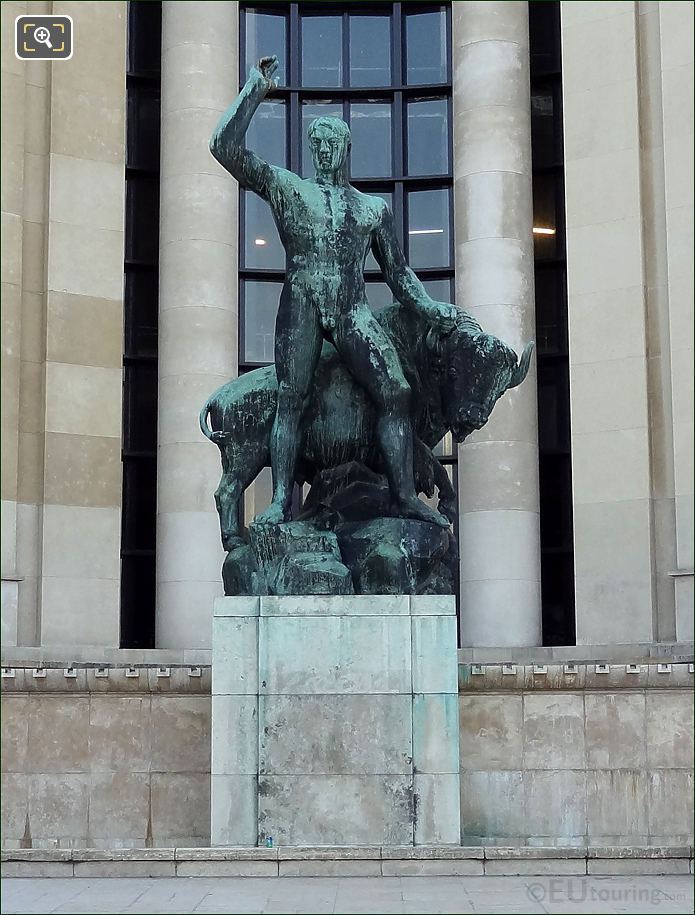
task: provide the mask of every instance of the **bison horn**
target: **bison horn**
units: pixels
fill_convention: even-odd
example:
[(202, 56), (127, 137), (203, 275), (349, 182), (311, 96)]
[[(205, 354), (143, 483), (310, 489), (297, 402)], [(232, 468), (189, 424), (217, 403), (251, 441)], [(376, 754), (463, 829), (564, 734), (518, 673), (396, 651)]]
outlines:
[(514, 370), (510, 381), (508, 385), (508, 389), (515, 387), (521, 384), (526, 377), (529, 369), (531, 357), (535, 346), (534, 342), (529, 342), (524, 349), (518, 364)]

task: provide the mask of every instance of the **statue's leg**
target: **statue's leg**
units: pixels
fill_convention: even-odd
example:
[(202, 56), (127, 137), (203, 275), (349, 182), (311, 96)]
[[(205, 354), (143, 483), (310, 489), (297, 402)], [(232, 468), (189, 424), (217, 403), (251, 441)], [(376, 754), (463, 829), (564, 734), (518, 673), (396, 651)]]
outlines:
[(273, 498), (270, 506), (256, 517), (256, 521), (262, 523), (278, 523), (289, 518), (300, 445), (300, 425), (304, 404), (320, 355), (323, 338), (317, 310), (305, 297), (293, 297), (286, 286), (281, 296), (275, 331), (275, 363), (278, 385), (278, 397), (276, 414), (271, 433), (270, 452), (273, 477)]
[(410, 414), (411, 390), (405, 378), (395, 347), (366, 304), (357, 307), (349, 314), (342, 317), (336, 329), (335, 344), (344, 362), (357, 382), (366, 389), (375, 405), (377, 414), (376, 434), (384, 461), (392, 497), (403, 516), (433, 522), (448, 528), (449, 522), (419, 499), (415, 490), (413, 460), (413, 428)]
[(254, 442), (250, 442), (243, 448), (236, 450), (231, 454), (226, 450), (222, 452), (222, 463), (223, 473), (218, 487), (215, 493), (215, 499), (220, 522), (222, 545), (227, 552), (242, 541), (241, 533), (240, 501), (244, 492), (255, 479), (267, 462), (268, 452), (266, 447), (253, 447)]

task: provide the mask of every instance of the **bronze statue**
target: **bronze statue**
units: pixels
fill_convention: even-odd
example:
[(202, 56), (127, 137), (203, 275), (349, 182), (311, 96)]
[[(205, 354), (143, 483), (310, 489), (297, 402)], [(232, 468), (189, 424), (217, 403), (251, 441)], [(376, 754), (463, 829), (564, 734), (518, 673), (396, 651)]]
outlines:
[(404, 308), (415, 310), (441, 328), (451, 330), (459, 312), (453, 305), (434, 302), (407, 264), (395, 235), (391, 213), (384, 200), (357, 191), (347, 180), (347, 158), (350, 147), (350, 129), (341, 119), (322, 117), (311, 123), (308, 134), (317, 177), (305, 180), (290, 171), (270, 165), (244, 147), (244, 137), (256, 108), (275, 85), (272, 77), (278, 65), (276, 57), (264, 57), (251, 71), (248, 81), (215, 129), (210, 145), (213, 155), (243, 186), (251, 189), (269, 203), (287, 256), (287, 273), (280, 300), (275, 333), (275, 365), (278, 383), (277, 408), (271, 436), (270, 456), (273, 473), (273, 502), (256, 520), (274, 524), (288, 520), (300, 449), (300, 421), (325, 338), (333, 344), (350, 373), (368, 393), (377, 413), (375, 431), (392, 497), (400, 515), (448, 526), (448, 520), (416, 497), (413, 473), (413, 433), (411, 417), (411, 393), (395, 348), (372, 313), (367, 302), (363, 271), (370, 247), (394, 296)]
[[(239, 96), (222, 117), (209, 144), (214, 157), (235, 177), (269, 203), (287, 256), (287, 270), (277, 315), (274, 366), (258, 369), (226, 383), (207, 400), (200, 414), (201, 431), (221, 449), (222, 477), (215, 495), (226, 558), (223, 570), (225, 594), (454, 593), (459, 555), (455, 533), (456, 493), (433, 449), (448, 431), (458, 443), (486, 423), (499, 396), (525, 379), (534, 345), (528, 344), (520, 360), (506, 344), (483, 331), (476, 320), (451, 304), (432, 301), (408, 265), (395, 236), (391, 213), (382, 199), (361, 193), (348, 184), (346, 164), (350, 146), (349, 126), (337, 118), (318, 118), (308, 130), (317, 177), (308, 180), (269, 164), (244, 147), (244, 137), (255, 110), (274, 85), (277, 58), (267, 56), (254, 69)], [(245, 529), (239, 520), (242, 493), (269, 462), (273, 471), (273, 503)], [(370, 247), (397, 301), (377, 317), (370, 311), (365, 294), (364, 265)], [(289, 520), (293, 486), (304, 482), (312, 484), (298, 519)], [(438, 511), (417, 498), (420, 491), (430, 497), (438, 490)]]

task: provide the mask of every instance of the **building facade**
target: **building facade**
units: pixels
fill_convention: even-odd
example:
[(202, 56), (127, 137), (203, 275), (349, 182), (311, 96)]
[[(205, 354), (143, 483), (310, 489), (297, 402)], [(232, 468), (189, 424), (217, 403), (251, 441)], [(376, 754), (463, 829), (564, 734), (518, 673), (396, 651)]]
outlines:
[[(272, 360), (272, 325), (285, 262), (269, 212), (219, 167), (208, 152), (208, 137), (259, 55), (278, 53), (280, 86), (255, 117), (248, 143), (276, 163), (307, 175), (306, 126), (320, 112), (344, 117), (352, 131), (351, 177), (357, 187), (388, 199), (405, 254), (433, 297), (465, 308), (518, 351), (532, 339), (538, 348), (528, 380), (501, 400), (487, 426), (458, 448), (445, 438), (439, 454), (458, 494), (463, 840), (685, 841), (692, 832), (693, 452), (693, 4), (677, 2), (528, 2), (377, 3), (215, 2), (7, 2), (2, 3), (3, 137), (2, 212), (2, 611), (4, 718), (13, 750), (3, 757), (3, 835), (9, 844), (205, 844), (209, 820), (209, 654), (213, 598), (221, 594), (222, 551), (213, 496), (219, 477), (219, 453), (199, 434), (198, 413), (207, 396), (229, 378)], [(70, 14), (75, 24), (75, 49), (70, 61), (20, 61), (13, 55), (14, 19), (23, 14)], [(370, 304), (376, 311), (392, 299), (371, 259), (365, 271)], [(268, 470), (244, 497), (247, 519), (268, 501)], [(129, 815), (114, 816), (114, 799), (124, 791), (133, 799)]]

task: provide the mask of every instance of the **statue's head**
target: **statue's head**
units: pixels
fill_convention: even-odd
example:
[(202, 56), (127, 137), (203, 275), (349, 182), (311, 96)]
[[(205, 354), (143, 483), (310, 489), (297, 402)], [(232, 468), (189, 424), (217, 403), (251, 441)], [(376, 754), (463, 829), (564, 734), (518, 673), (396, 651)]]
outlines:
[(308, 135), (313, 161), (317, 175), (332, 175), (342, 170), (346, 162), (351, 142), (349, 126), (339, 118), (323, 116), (316, 119), (311, 123), (308, 129)]

